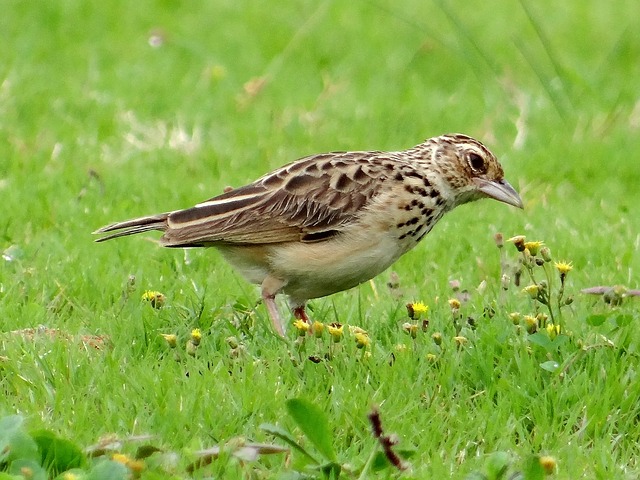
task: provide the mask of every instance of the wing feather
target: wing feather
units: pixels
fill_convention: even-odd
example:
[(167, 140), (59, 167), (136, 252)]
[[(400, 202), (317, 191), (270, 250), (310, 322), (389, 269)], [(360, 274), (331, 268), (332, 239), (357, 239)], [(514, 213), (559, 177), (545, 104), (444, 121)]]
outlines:
[(167, 226), (162, 242), (167, 246), (193, 246), (220, 243), (239, 243), (250, 244), (295, 241), (318, 241), (333, 235), (342, 227), (356, 220), (361, 211), (378, 192), (389, 171), (379, 159), (388, 157), (390, 153), (374, 152), (336, 152), (303, 158), (262, 177), (251, 184), (230, 191), (206, 201), (192, 208), (171, 213), (167, 220)]

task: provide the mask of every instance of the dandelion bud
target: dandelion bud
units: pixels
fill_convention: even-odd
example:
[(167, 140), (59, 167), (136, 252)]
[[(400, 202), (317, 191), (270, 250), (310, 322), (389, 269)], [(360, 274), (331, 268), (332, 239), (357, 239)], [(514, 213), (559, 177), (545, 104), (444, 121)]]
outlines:
[(524, 325), (526, 329), (529, 334), (532, 334), (536, 332), (538, 327), (538, 323), (535, 317), (529, 315), (525, 315), (523, 319), (524, 321)]
[(231, 349), (235, 349), (238, 348), (239, 344), (239, 343), (238, 339), (234, 336), (229, 336), (231, 337), (227, 337), (225, 340), (227, 344)]
[(466, 337), (462, 336), (455, 336), (454, 338), (455, 344), (456, 342), (457, 347), (461, 347), (465, 346), (468, 342), (468, 340)]
[(568, 296), (564, 301), (564, 305), (571, 305), (573, 303), (574, 299), (574, 297), (572, 296)]
[(442, 344), (442, 334), (438, 332), (436, 332), (432, 334), (432, 338), (435, 344), (439, 346)]
[(545, 246), (540, 249), (540, 255), (545, 262), (550, 262), (552, 261), (551, 252), (549, 248)]
[(508, 290), (510, 285), (511, 278), (508, 275), (504, 274), (503, 274), (501, 278), (501, 286), (503, 290)]
[(404, 323), (402, 327), (404, 332), (411, 336), (412, 339), (415, 339), (417, 337), (418, 327), (416, 324), (408, 323), (409, 322), (405, 323)]
[(535, 318), (536, 318), (539, 327), (540, 326), (545, 326), (547, 325), (548, 315), (545, 314), (540, 312), (540, 313), (537, 314)]
[(499, 232), (494, 235), (494, 240), (498, 248), (503, 248), (504, 244), (504, 238), (502, 234), (502, 233)]
[(177, 335), (173, 334), (161, 334), (162, 338), (163, 337), (170, 348), (175, 348), (177, 345)]
[(522, 274), (522, 270), (519, 268), (514, 274), (514, 285), (517, 287), (519, 287)]
[(557, 462), (554, 457), (548, 456), (539, 456), (539, 462), (546, 475), (550, 475), (554, 474), (557, 466)]
[(186, 344), (186, 353), (189, 355), (195, 357), (198, 346), (191, 340), (188, 340)]
[(545, 261), (541, 258), (535, 258), (535, 263), (537, 266), (541, 266), (544, 265)]
[(370, 339), (367, 333), (358, 332), (354, 336), (357, 348), (360, 349), (364, 348), (370, 345)]
[(514, 325), (519, 325), (521, 317), (521, 314), (518, 312), (511, 312), (509, 315), (509, 317)]
[(437, 357), (436, 355), (432, 353), (428, 353), (426, 356), (427, 361), (432, 362), (430, 363), (434, 363), (437, 361)]
[(512, 242), (519, 252), (520, 252), (524, 251), (525, 247), (525, 243), (526, 237), (522, 235), (517, 235), (507, 240), (510, 242)]

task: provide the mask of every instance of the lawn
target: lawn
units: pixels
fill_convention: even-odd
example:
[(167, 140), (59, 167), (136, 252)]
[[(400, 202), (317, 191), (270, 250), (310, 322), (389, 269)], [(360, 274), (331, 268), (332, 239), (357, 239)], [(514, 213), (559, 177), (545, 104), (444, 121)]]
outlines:
[[(45, 478), (76, 465), (75, 478), (185, 478), (490, 478), (540, 478), (546, 468), (556, 478), (634, 479), (640, 477), (640, 301), (624, 289), (639, 289), (640, 253), (640, 39), (636, 2), (621, 0), (552, 2), (411, 1), (190, 2), (172, 1), (49, 2), (9, 0), (0, 16), (0, 189), (3, 212), (0, 229), (0, 478)], [(421, 244), (379, 277), (352, 290), (310, 302), (312, 318), (326, 325), (322, 337), (304, 336), (290, 322), (286, 342), (274, 335), (257, 289), (245, 283), (214, 250), (171, 250), (158, 247), (151, 234), (96, 245), (90, 232), (112, 221), (190, 206), (297, 158), (330, 150), (398, 150), (445, 132), (463, 132), (480, 139), (500, 157), (507, 178), (525, 200), (524, 212), (489, 200), (466, 205), (445, 216)], [(395, 433), (404, 471), (385, 463), (368, 416), (378, 409), (385, 435)], [(535, 242), (521, 253), (509, 239), (519, 234), (550, 249), (535, 253)], [(50, 457), (52, 441), (62, 450), (86, 452), (72, 462)], [(410, 318), (406, 304), (425, 304), (429, 310)], [(251, 445), (268, 444), (289, 448), (272, 452)], [(330, 323), (343, 324), (342, 336), (328, 331)], [(561, 280), (563, 261), (573, 267)], [(599, 296), (581, 291), (600, 286)], [(162, 300), (144, 301), (156, 291)]]

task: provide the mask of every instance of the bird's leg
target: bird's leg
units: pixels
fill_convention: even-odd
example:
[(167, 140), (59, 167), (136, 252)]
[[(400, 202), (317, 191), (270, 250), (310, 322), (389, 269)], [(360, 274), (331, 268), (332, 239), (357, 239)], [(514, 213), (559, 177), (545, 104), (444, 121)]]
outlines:
[(264, 303), (267, 309), (275, 331), (282, 337), (284, 337), (283, 323), (275, 301), (275, 296), (286, 283), (284, 280), (271, 276), (267, 276), (261, 284), (261, 295)]

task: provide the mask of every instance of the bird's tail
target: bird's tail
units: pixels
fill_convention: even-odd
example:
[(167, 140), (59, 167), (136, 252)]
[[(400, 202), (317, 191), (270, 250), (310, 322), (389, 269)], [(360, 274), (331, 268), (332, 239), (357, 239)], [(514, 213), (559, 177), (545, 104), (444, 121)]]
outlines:
[(153, 215), (110, 224), (102, 227), (92, 233), (97, 234), (115, 232), (99, 238), (94, 241), (101, 242), (115, 238), (136, 234), (143, 232), (155, 230), (164, 232), (167, 228), (167, 219), (170, 213), (163, 213), (161, 214)]

